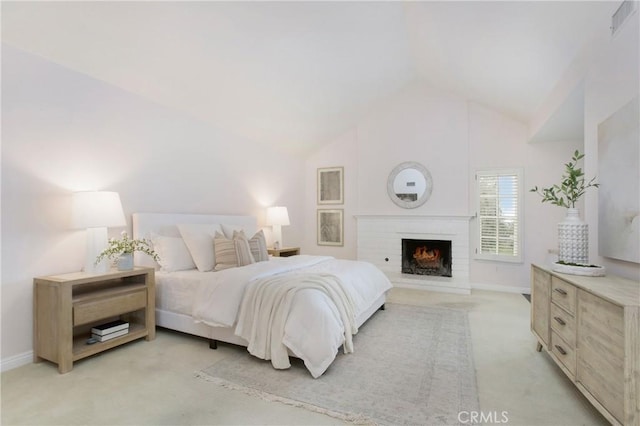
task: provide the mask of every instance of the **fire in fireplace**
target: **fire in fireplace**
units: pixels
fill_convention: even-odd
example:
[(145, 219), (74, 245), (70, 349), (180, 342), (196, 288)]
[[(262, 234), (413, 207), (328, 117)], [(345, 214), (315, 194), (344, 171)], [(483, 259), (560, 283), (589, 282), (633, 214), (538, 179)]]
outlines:
[(451, 270), (451, 241), (443, 240), (428, 240), (402, 239), (402, 273), (421, 275), (427, 275), (448, 277), (452, 277)]

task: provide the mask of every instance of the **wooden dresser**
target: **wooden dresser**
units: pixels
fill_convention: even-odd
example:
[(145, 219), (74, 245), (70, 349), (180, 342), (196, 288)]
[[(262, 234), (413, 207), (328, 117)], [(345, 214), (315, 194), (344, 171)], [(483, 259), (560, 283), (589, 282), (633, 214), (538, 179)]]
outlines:
[(531, 328), (538, 341), (538, 351), (544, 349), (594, 406), (614, 425), (640, 425), (640, 283), (616, 276), (588, 277), (558, 273), (537, 265), (532, 265), (531, 278), (532, 301), (531, 318)]

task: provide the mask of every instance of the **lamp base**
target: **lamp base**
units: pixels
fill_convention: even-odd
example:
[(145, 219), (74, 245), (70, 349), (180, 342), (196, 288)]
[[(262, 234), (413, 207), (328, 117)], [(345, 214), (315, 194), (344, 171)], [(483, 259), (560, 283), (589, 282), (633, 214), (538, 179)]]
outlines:
[(281, 225), (272, 225), (273, 241), (273, 247), (277, 249), (277, 248), (281, 248), (284, 247), (282, 239), (282, 229)]
[(92, 274), (101, 274), (106, 273), (109, 269), (109, 263), (107, 259), (103, 260), (97, 264), (95, 264), (95, 260), (103, 250), (107, 247), (108, 241), (107, 227), (101, 227), (95, 228), (87, 228), (86, 235), (87, 238), (85, 264), (83, 269), (85, 273)]

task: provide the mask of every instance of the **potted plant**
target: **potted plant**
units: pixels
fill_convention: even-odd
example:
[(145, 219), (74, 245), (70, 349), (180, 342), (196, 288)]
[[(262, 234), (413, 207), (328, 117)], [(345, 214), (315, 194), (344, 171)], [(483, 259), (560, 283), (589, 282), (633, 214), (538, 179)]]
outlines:
[(529, 191), (535, 192), (542, 196), (542, 202), (549, 202), (560, 207), (575, 208), (575, 204), (588, 188), (593, 187), (597, 187), (600, 185), (594, 182), (596, 178), (593, 178), (586, 184), (582, 169), (577, 167), (577, 162), (585, 156), (576, 150), (570, 162), (565, 164), (565, 173), (562, 177), (561, 185), (554, 184), (552, 187), (540, 189), (536, 186)]
[(565, 164), (565, 170), (560, 183), (547, 188), (534, 187), (529, 191), (537, 193), (542, 197), (542, 202), (548, 202), (558, 206), (567, 208), (567, 215), (564, 221), (558, 223), (558, 261), (553, 265), (553, 269), (562, 272), (584, 275), (604, 275), (604, 268), (596, 265), (590, 265), (588, 261), (588, 225), (580, 219), (579, 210), (574, 206), (589, 188), (596, 188), (600, 185), (595, 182), (595, 177), (586, 182), (584, 173), (578, 165), (579, 161), (583, 159), (585, 155), (576, 150), (570, 162)]
[(147, 240), (143, 239), (130, 239), (126, 231), (121, 232), (121, 239), (110, 238), (108, 241), (108, 246), (97, 256), (95, 263), (96, 265), (104, 259), (112, 259), (117, 258), (117, 266), (118, 270), (129, 270), (133, 269), (133, 254), (136, 250), (142, 252), (150, 256), (157, 261), (159, 260), (159, 256), (153, 249)]

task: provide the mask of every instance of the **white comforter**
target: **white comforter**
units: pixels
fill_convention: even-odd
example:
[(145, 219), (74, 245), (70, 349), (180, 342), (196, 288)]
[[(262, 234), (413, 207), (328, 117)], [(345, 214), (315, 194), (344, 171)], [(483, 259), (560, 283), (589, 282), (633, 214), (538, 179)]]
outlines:
[[(240, 313), (245, 293), (249, 287), (250, 297), (255, 299), (260, 286), (270, 281), (287, 281), (284, 276), (294, 276), (308, 283), (291, 294), (291, 302), (278, 320), (284, 326), (279, 326), (279, 332), (268, 338), (278, 340), (295, 355), (302, 359), (313, 377), (319, 377), (334, 360), (339, 348), (343, 343), (346, 351), (350, 349), (350, 331), (356, 333), (355, 319), (366, 310), (385, 292), (392, 286), (385, 275), (370, 263), (335, 259), (331, 257), (302, 255), (288, 258), (275, 258), (267, 262), (261, 262), (239, 268), (228, 269), (214, 274), (200, 285), (194, 305), (193, 316), (196, 320), (212, 326), (236, 327), (236, 334), (250, 341), (252, 334), (266, 333), (250, 328), (251, 323), (260, 326), (246, 309), (244, 313)], [(318, 277), (331, 275), (342, 287), (347, 304), (339, 308), (330, 294), (318, 288)], [(272, 359), (275, 368), (287, 368), (290, 364), (282, 358), (282, 349), (277, 347), (275, 359), (271, 350), (265, 350), (263, 344), (254, 343), (253, 348), (256, 355), (264, 359)], [(239, 314), (243, 319), (238, 324)], [(350, 318), (345, 317), (347, 311)]]

